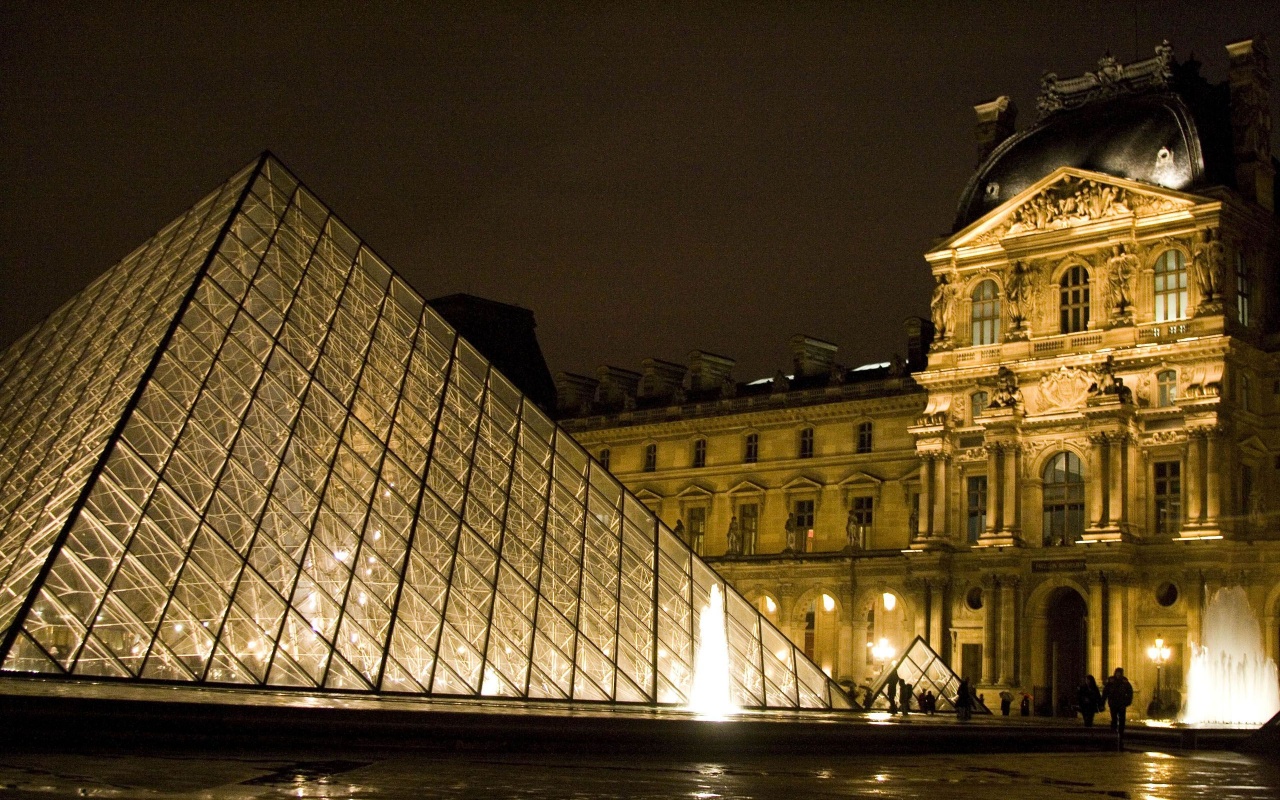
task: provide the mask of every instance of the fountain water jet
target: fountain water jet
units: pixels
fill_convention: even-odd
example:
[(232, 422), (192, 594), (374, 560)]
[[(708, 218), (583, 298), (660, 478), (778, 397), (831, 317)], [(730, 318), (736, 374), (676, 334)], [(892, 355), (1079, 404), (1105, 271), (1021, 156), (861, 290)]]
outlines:
[(1187, 699), (1181, 718), (1182, 722), (1262, 725), (1280, 710), (1280, 689), (1276, 663), (1265, 656), (1259, 624), (1242, 587), (1231, 587), (1216, 591), (1204, 611), (1202, 646), (1194, 646), (1187, 678)]
[(695, 659), (693, 684), (687, 709), (705, 717), (722, 718), (741, 709), (732, 702), (730, 692), (729, 655), (725, 624), (725, 611), (723, 595), (718, 584), (713, 584), (710, 590), (708, 604), (699, 612), (699, 638)]

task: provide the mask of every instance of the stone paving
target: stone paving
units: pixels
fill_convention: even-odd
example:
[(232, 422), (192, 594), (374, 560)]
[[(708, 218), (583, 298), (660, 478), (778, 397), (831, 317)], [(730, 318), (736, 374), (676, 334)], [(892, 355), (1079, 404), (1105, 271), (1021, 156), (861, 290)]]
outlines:
[(666, 759), (573, 759), (557, 757), (507, 757), (350, 751), (320, 754), (158, 755), (0, 753), (0, 798), (52, 800), (83, 797), (236, 800), (279, 798), (413, 798), (637, 798), (774, 798), (778, 799), (868, 797), (897, 798), (983, 798), (1053, 800), (1057, 798), (1216, 799), (1280, 797), (1280, 762), (1221, 752), (1174, 754), (1144, 752), (832, 757), (774, 757), (698, 763)]

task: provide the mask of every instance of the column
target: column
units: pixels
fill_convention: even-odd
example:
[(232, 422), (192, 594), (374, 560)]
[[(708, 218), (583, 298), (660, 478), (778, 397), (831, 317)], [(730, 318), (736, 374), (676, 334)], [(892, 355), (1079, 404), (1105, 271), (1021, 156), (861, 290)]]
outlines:
[(1202, 439), (1199, 430), (1190, 430), (1188, 434), (1188, 438), (1186, 450), (1186, 474), (1183, 484), (1186, 494), (1186, 517), (1188, 524), (1193, 526), (1201, 524), (1203, 520), (1203, 470), (1201, 449)]
[(998, 515), (998, 505), (994, 500), (998, 491), (1000, 477), (999, 462), (1000, 444), (990, 443), (987, 447), (987, 471), (988, 493), (984, 534), (993, 534), (1000, 529), (1000, 523)]
[(984, 599), (984, 618), (983, 671), (982, 684), (989, 685), (997, 683), (998, 677), (997, 672), (999, 639), (998, 634), (999, 616), (998, 618), (1000, 585), (995, 576), (988, 576), (983, 579)]
[(946, 587), (945, 579), (932, 582), (929, 644), (939, 655), (945, 658), (946, 644), (944, 638), (946, 631), (945, 611), (946, 607), (945, 601)]
[(1104, 591), (1104, 582), (1102, 576), (1096, 576), (1089, 582), (1088, 620), (1088, 655), (1087, 672), (1100, 679), (1105, 673), (1105, 635), (1106, 627), (1104, 623), (1105, 612), (1103, 599)]
[(935, 537), (945, 537), (948, 532), (948, 513), (947, 480), (948, 464), (945, 454), (939, 454), (936, 459), (936, 463), (934, 471), (934, 509), (931, 534)]
[(1216, 429), (1211, 429), (1206, 432), (1205, 445), (1206, 451), (1204, 468), (1206, 483), (1205, 508), (1206, 524), (1216, 527), (1221, 511), (1221, 494), (1222, 488), (1221, 471), (1222, 467), (1221, 460), (1219, 435)]
[(1000, 635), (999, 682), (1007, 687), (1017, 683), (1017, 678), (1015, 662), (1016, 646), (1017, 614), (1016, 594), (1019, 580), (1016, 576), (1005, 576), (1000, 591)]
[(935, 467), (933, 454), (926, 454), (921, 456), (923, 473), (921, 483), (918, 514), (918, 529), (917, 533), (919, 538), (927, 538), (932, 535), (933, 527), (933, 516), (932, 489), (934, 479), (933, 475)]
[(1127, 653), (1126, 649), (1128, 634), (1128, 577), (1118, 575), (1111, 578), (1108, 588), (1108, 603), (1109, 607), (1108, 624), (1108, 662), (1104, 671), (1108, 676), (1117, 667), (1125, 667), (1128, 672), (1133, 672), (1133, 667), (1126, 663)]
[(1099, 461), (1101, 469), (1099, 475), (1100, 495), (1100, 512), (1098, 524), (1098, 528), (1109, 528), (1111, 524), (1111, 496), (1113, 487), (1112, 468), (1112, 450), (1110, 437), (1102, 433), (1099, 452)]
[(1103, 479), (1104, 473), (1104, 462), (1102, 457), (1103, 437), (1097, 433), (1089, 436), (1090, 445), (1088, 471), (1086, 479), (1088, 506), (1088, 526), (1096, 528), (1104, 526), (1103, 498), (1105, 493), (1104, 488), (1106, 484)]
[(1016, 536), (1020, 531), (1020, 485), (1019, 476), (1021, 456), (1019, 444), (1014, 443), (1006, 443), (1004, 450), (1004, 476), (1002, 490), (1003, 500), (1003, 530)]
[(1129, 456), (1130, 450), (1128, 433), (1119, 433), (1115, 438), (1111, 447), (1113, 458), (1111, 512), (1112, 524), (1127, 530), (1128, 516), (1128, 504)]

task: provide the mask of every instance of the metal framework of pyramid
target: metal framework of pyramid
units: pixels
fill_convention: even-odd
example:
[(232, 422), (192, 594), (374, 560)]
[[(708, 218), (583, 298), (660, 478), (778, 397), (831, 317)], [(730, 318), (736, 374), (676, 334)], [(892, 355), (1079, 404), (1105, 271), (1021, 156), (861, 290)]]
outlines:
[[(900, 680), (904, 680), (913, 686), (913, 699), (928, 689), (937, 697), (937, 707), (943, 711), (954, 712), (961, 679), (922, 637), (917, 636), (896, 662), (889, 663), (870, 688), (867, 708), (885, 709), (891, 706), (887, 693), (890, 676), (896, 673)], [(975, 698), (973, 713), (990, 714), (989, 710), (982, 701)]]
[[(720, 578), (435, 313), (275, 159), (267, 153), (132, 253), (0, 356), (0, 671), (174, 683), (676, 705), (689, 701), (700, 611)], [(744, 598), (725, 585), (732, 698), (744, 708), (827, 708), (848, 703), (835, 685)]]

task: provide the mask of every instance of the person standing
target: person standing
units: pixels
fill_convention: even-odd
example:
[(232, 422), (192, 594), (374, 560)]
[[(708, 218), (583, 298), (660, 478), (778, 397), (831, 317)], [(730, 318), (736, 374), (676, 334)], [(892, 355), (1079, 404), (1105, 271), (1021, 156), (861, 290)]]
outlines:
[(974, 700), (973, 693), (968, 678), (962, 678), (960, 683), (955, 702), (958, 721), (967, 721), (971, 718)]
[(1116, 732), (1119, 737), (1123, 738), (1126, 719), (1126, 711), (1133, 699), (1133, 687), (1125, 676), (1122, 668), (1117, 667), (1111, 677), (1107, 680), (1102, 696), (1110, 713), (1111, 719), (1111, 729)]
[(902, 714), (904, 718), (908, 716), (911, 700), (913, 696), (913, 685), (905, 680), (902, 680), (899, 688), (900, 693), (899, 702)]
[(1103, 707), (1102, 697), (1094, 676), (1089, 674), (1077, 690), (1077, 699), (1080, 712), (1083, 718), (1085, 727), (1092, 727), (1095, 714)]

